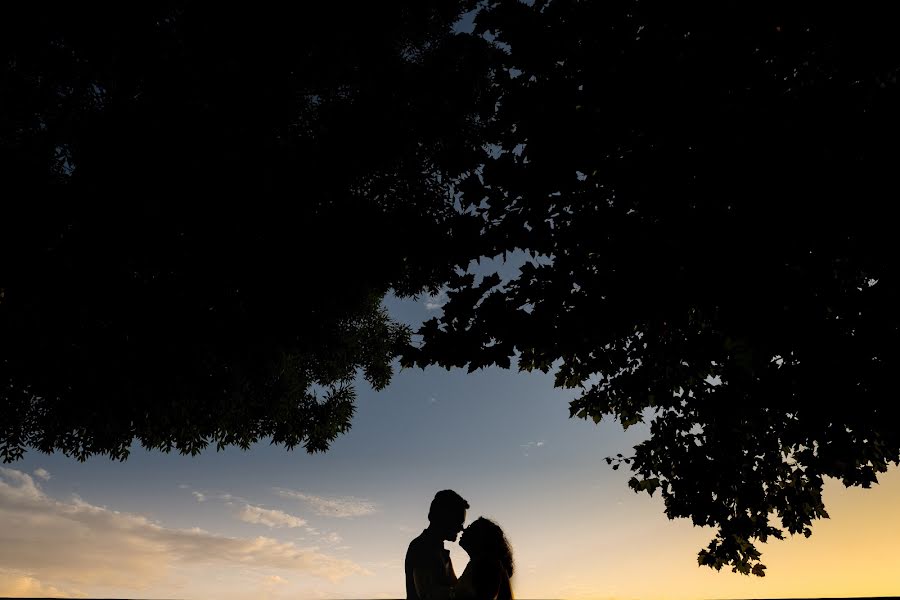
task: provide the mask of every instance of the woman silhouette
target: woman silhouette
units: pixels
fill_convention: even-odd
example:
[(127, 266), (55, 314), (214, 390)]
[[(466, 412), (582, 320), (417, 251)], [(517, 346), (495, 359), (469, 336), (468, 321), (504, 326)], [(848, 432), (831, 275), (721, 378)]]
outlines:
[(481, 517), (472, 523), (464, 530), (460, 539), (460, 546), (468, 553), (470, 560), (454, 587), (450, 597), (466, 600), (512, 600), (510, 578), (513, 573), (513, 563), (511, 547), (500, 527), (491, 520)]

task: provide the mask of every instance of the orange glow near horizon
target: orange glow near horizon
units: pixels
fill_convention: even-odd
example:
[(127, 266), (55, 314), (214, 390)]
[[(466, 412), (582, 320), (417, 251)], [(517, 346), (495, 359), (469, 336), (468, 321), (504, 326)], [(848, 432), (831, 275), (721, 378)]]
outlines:
[[(714, 598), (721, 599), (756, 598), (806, 598), (900, 596), (900, 471), (894, 468), (880, 477), (880, 484), (869, 490), (857, 488), (847, 489), (838, 481), (831, 480), (826, 483), (824, 499), (831, 518), (814, 523), (812, 537), (799, 536), (760, 545), (768, 575), (763, 578), (738, 575), (724, 569), (720, 572), (696, 565), (696, 554), (712, 537), (712, 529), (693, 528), (688, 522), (665, 520), (660, 502), (647, 502), (641, 511), (641, 525), (623, 520), (619, 529), (608, 530), (605, 535), (587, 535), (581, 540), (573, 540), (571, 556), (579, 556), (577, 560), (555, 564), (549, 555), (539, 572), (524, 572), (515, 579), (519, 598), (563, 598), (570, 600), (640, 599), (645, 600)], [(610, 547), (611, 540), (632, 540), (618, 552)]]

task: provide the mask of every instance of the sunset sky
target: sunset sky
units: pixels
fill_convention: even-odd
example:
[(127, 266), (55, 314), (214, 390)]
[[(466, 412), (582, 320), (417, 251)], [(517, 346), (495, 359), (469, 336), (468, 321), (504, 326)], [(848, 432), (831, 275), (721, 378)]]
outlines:
[[(548, 375), (489, 370), (471, 374), (431, 369), (398, 372), (389, 388), (377, 394), (361, 385), (354, 427), (325, 454), (314, 455), (261, 444), (246, 452), (234, 449), (188, 457), (136, 450), (126, 463), (96, 457), (82, 464), (62, 456), (33, 453), (0, 469), (0, 596), (65, 596), (210, 599), (404, 598), (403, 561), (407, 543), (427, 525), (428, 504), (436, 491), (452, 487), (471, 503), (468, 522), (482, 514), (499, 522), (513, 544), (516, 566), (513, 591), (518, 598), (611, 598), (660, 599), (900, 595), (900, 473), (894, 468), (874, 490), (848, 489), (829, 481), (824, 498), (832, 520), (815, 524), (814, 535), (762, 546), (769, 574), (764, 580), (697, 567), (695, 553), (711, 539), (713, 531), (665, 519), (660, 499), (635, 494), (626, 487), (627, 472), (613, 471), (601, 459), (617, 452), (625, 453), (648, 432), (641, 425), (624, 432), (616, 423), (569, 420), (567, 403), (574, 393), (555, 390)], [(394, 316), (413, 325), (440, 310), (441, 297), (387, 302)], [(467, 560), (456, 544), (448, 544), (458, 574)]]

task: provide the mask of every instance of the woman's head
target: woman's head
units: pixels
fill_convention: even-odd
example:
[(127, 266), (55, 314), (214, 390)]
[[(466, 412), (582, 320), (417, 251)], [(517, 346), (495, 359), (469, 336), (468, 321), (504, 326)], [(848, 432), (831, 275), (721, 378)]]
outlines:
[(472, 557), (480, 557), (491, 558), (499, 560), (509, 576), (513, 575), (513, 563), (511, 547), (502, 530), (496, 523), (481, 516), (474, 521), (464, 530), (459, 542), (461, 547)]

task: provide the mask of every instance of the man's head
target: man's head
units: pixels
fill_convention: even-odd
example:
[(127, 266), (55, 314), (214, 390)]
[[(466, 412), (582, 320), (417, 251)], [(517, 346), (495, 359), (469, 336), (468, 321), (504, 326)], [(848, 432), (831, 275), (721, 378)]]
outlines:
[(442, 490), (436, 494), (431, 504), (428, 516), (430, 523), (430, 528), (440, 535), (442, 540), (455, 541), (457, 536), (464, 526), (466, 511), (469, 507), (468, 502), (452, 490)]

